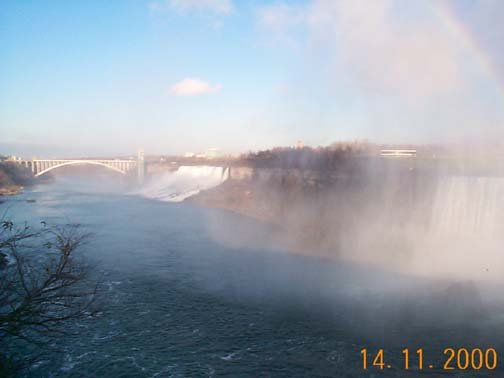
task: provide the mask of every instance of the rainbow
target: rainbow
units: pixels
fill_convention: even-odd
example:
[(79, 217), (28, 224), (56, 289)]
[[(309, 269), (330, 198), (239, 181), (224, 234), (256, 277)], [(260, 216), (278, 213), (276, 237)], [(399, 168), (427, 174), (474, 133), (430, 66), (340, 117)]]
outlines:
[(488, 52), (483, 48), (480, 45), (470, 29), (463, 23), (449, 6), (440, 1), (433, 1), (432, 6), (435, 14), (446, 29), (461, 43), (463, 48), (468, 52), (477, 64), (480, 69), (482, 74), (493, 82), (499, 93), (504, 97), (504, 83), (502, 81), (497, 68)]

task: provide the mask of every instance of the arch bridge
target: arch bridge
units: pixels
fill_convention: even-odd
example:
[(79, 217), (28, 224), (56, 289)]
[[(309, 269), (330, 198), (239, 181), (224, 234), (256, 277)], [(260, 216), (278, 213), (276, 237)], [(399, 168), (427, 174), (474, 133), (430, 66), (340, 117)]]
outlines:
[(20, 163), (30, 169), (36, 177), (41, 176), (51, 171), (61, 167), (75, 165), (95, 165), (104, 167), (124, 175), (135, 170), (137, 171), (138, 179), (141, 183), (143, 181), (144, 169), (144, 160), (143, 151), (140, 151), (137, 160), (131, 159), (132, 160), (112, 159), (42, 159), (22, 160)]

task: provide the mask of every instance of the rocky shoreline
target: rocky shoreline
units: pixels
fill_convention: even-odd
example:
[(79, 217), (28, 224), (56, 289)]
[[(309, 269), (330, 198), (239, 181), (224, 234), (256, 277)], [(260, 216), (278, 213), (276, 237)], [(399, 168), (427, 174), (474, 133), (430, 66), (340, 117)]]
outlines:
[(12, 185), (13, 186), (9, 186), (1, 188), (0, 189), (0, 197), (3, 196), (11, 196), (19, 194), (22, 192), (23, 188), (22, 186)]
[(25, 167), (17, 163), (8, 161), (6, 162), (0, 162), (0, 196), (9, 196), (16, 195), (22, 192), (23, 188), (30, 185), (34, 184), (35, 180), (31, 171)]

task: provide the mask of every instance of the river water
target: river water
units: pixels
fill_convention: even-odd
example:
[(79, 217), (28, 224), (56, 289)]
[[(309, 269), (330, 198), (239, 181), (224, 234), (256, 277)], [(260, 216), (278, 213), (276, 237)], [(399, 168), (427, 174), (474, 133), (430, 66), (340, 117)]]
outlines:
[[(57, 350), (49, 351), (24, 374), (35, 377), (398, 377), (438, 376), (442, 371), (444, 347), (495, 348), (501, 358), (497, 370), (504, 366), (503, 307), (492, 295), (486, 296), (470, 282), (439, 282), (383, 271), (376, 267), (298, 256), (265, 245), (271, 227), (222, 210), (202, 208), (187, 202), (169, 203), (129, 194), (118, 186), (113, 187), (85, 179), (71, 178), (36, 187), (6, 201), (0, 207), (12, 219), (33, 223), (44, 220), (51, 224), (79, 223), (94, 236), (81, 252), (87, 260), (96, 265), (97, 274), (103, 274), (98, 316), (67, 326), (72, 335), (56, 341), (53, 345)], [(424, 348), (426, 357), (433, 366), (429, 371), (420, 371), (413, 366), (404, 372), (401, 351), (405, 346), (414, 350)], [(378, 367), (362, 368), (361, 348), (367, 348), (371, 352), (383, 347), (388, 365), (383, 373)], [(227, 232), (236, 233), (240, 230), (254, 236), (256, 244), (239, 245), (225, 242)], [(482, 368), (478, 371), (448, 371), (448, 376), (499, 376)]]

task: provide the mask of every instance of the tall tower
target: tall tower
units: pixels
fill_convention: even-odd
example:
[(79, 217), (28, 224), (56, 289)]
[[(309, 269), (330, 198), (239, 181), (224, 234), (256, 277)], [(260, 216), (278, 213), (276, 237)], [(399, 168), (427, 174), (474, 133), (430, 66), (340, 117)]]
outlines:
[(137, 159), (137, 173), (138, 183), (143, 185), (145, 168), (144, 156), (144, 152), (143, 148), (138, 150)]

